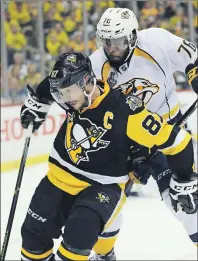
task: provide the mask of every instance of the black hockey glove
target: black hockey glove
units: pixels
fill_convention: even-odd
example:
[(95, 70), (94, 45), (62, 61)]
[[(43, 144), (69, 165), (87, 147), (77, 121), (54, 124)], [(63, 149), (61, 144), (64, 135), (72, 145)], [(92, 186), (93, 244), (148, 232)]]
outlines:
[(128, 161), (128, 170), (130, 170), (129, 175), (130, 179), (134, 182), (133, 183), (145, 185), (147, 184), (149, 178), (153, 173), (152, 165), (151, 164), (148, 160), (143, 157), (141, 157), (131, 160)]
[(186, 68), (185, 73), (186, 73), (189, 85), (191, 85), (195, 93), (198, 94), (198, 59), (197, 59), (194, 64), (189, 64)]
[(196, 173), (192, 173), (188, 180), (184, 181), (180, 180), (176, 175), (173, 175), (170, 182), (170, 187), (169, 192), (171, 200), (172, 205), (176, 213), (179, 210), (181, 210), (188, 214), (192, 214), (198, 211), (198, 176)]
[(31, 121), (32, 123), (33, 121), (33, 132), (37, 130), (41, 125), (45, 119), (48, 112), (50, 108), (51, 102), (44, 101), (46, 102), (44, 103), (42, 103), (38, 96), (33, 90), (30, 86), (27, 86), (28, 92), (28, 94), (25, 100), (25, 102), (21, 109), (20, 116), (22, 126), (26, 129)]
[(153, 149), (149, 150), (147, 147), (141, 146), (139, 148), (137, 147), (131, 149), (130, 152), (130, 159), (128, 162), (128, 170), (130, 179), (134, 182), (133, 183), (139, 184), (146, 185), (151, 175), (153, 175), (152, 163), (150, 160), (150, 153), (154, 152), (151, 150)]

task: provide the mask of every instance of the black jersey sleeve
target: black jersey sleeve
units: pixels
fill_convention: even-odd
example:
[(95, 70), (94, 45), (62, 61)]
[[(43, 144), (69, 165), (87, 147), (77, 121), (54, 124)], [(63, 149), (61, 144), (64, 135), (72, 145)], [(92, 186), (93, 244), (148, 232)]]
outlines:
[(44, 100), (51, 101), (49, 102), (54, 102), (54, 100), (50, 92), (50, 86), (49, 77), (48, 75), (45, 79), (44, 77), (44, 80), (40, 82), (41, 83), (37, 86), (36, 91), (37, 96), (38, 94), (39, 99)]

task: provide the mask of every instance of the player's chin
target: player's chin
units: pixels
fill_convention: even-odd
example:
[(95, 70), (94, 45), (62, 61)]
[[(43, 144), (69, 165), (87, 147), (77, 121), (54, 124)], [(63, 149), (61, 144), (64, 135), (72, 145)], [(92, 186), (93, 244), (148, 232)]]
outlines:
[(75, 101), (76, 102), (68, 102), (68, 103), (70, 106), (71, 107), (76, 110), (79, 110), (81, 106), (80, 106), (79, 102)]
[(77, 102), (76, 104), (72, 105), (73, 109), (78, 110), (84, 109), (83, 108), (83, 106), (79, 103)]
[(110, 54), (110, 60), (113, 62), (119, 62), (121, 58), (120, 56), (111, 56)]

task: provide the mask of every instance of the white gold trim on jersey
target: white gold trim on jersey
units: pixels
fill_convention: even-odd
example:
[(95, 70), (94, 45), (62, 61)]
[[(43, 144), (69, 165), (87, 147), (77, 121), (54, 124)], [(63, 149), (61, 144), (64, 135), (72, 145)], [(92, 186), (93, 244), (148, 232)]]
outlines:
[(56, 252), (55, 257), (55, 261), (61, 261), (64, 260), (60, 258), (57, 254)]
[[(168, 112), (164, 114), (161, 115), (164, 120), (169, 120), (174, 119), (174, 117), (178, 114), (180, 109), (179, 104), (177, 104), (177, 105), (173, 107), (170, 111), (171, 112)], [(170, 119), (169, 117), (170, 114)]]
[[(177, 135), (175, 140), (173, 144), (171, 146), (164, 149), (163, 148), (163, 153), (166, 154), (167, 154), (166, 151), (169, 151), (168, 154), (172, 155), (172, 152), (171, 154), (170, 150), (173, 150), (174, 152), (174, 148), (178, 147), (181, 144), (187, 139), (190, 137), (188, 135), (187, 137), (186, 130), (185, 132), (182, 128)], [(179, 152), (178, 150), (177, 153)]]
[(120, 199), (118, 202), (116, 207), (113, 212), (111, 216), (105, 225), (104, 230), (101, 232), (103, 233), (107, 231), (107, 230), (113, 223), (116, 219), (118, 215), (119, 215), (122, 208), (126, 200), (126, 195), (124, 191), (122, 190), (121, 194)]
[(126, 175), (118, 177), (114, 177), (106, 175), (101, 175), (97, 173), (93, 173), (85, 171), (76, 167), (69, 163), (63, 160), (59, 155), (55, 148), (53, 147), (50, 157), (54, 158), (57, 161), (64, 167), (65, 167), (69, 170), (74, 173), (79, 174), (88, 178), (91, 180), (93, 180), (102, 184), (110, 184), (121, 183), (125, 183), (129, 180), (128, 175)]

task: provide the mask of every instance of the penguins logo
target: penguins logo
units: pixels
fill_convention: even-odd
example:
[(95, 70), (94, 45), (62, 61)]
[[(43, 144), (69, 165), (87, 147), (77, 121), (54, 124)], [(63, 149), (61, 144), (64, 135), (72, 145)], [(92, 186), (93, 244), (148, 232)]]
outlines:
[(76, 62), (76, 55), (72, 54), (67, 57), (67, 61), (72, 62)]
[(75, 123), (74, 120), (74, 116), (68, 113), (68, 120), (66, 136), (65, 142), (65, 146), (70, 158), (74, 163), (78, 165), (81, 161), (89, 161), (89, 153), (97, 151), (101, 149), (104, 149), (109, 145), (110, 141), (105, 141), (101, 139), (104, 134), (105, 134), (107, 130), (106, 130), (101, 127), (99, 127), (94, 124), (88, 119), (79, 117), (79, 121)]
[(118, 86), (117, 88), (123, 92), (125, 94), (131, 94), (138, 97), (139, 98), (146, 104), (150, 101), (154, 94), (155, 95), (159, 90), (159, 86), (156, 84), (151, 83), (150, 81), (143, 78), (135, 78), (125, 83)]

